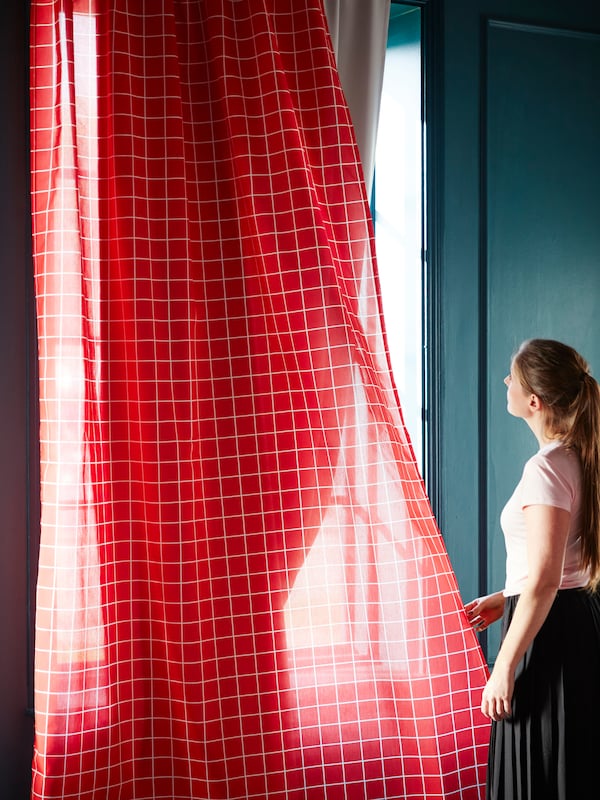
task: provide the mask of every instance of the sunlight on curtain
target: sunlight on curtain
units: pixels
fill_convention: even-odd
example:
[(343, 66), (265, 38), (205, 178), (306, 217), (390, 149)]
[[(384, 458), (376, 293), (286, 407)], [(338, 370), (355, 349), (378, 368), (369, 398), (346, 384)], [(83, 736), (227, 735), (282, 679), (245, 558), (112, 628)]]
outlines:
[[(62, 113), (59, 125), (49, 116), (43, 122), (55, 135), (56, 147), (34, 154), (33, 170), (43, 166), (54, 189), (39, 208), (44, 217), (44, 226), (37, 231), (37, 248), (44, 266), (38, 271), (36, 291), (41, 308), (48, 307), (38, 318), (39, 330), (42, 474), (42, 529), (37, 600), (36, 721), (38, 740), (51, 743), (43, 748), (49, 771), (53, 771), (52, 753), (74, 747), (82, 733), (105, 723), (107, 711), (106, 645), (102, 607), (97, 506), (88, 499), (96, 460), (93, 429), (100, 417), (100, 358), (94, 347), (99, 320), (97, 169), (95, 87), (95, 34), (93, 17), (60, 13), (55, 21), (59, 41), (51, 56), (64, 67), (42, 90), (56, 99)], [(75, 37), (67, 32), (72, 24)]]
[(42, 482), (42, 536), (36, 629), (36, 731), (33, 800), (166, 800), (426, 797), (430, 800), (475, 800), (483, 796), (488, 730), (477, 706), (486, 671), (420, 479), (392, 382), (381, 319), (371, 224), (356, 144), (320, 0), (177, 1), (155, 6), (81, 0), (32, 0), (31, 55), (33, 245), (39, 332)]

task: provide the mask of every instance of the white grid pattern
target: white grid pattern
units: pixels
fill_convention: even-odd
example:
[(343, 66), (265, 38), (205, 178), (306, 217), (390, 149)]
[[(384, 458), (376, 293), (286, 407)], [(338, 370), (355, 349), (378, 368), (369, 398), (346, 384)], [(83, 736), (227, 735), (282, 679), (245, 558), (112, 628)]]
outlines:
[(357, 151), (319, 0), (177, 0), (171, 3), (32, 0), (32, 175), (35, 261), (39, 327), (42, 467), (42, 534), (37, 617), (34, 800), (192, 800), (220, 798), (412, 798), (478, 800), (483, 796), (488, 728), (477, 708), (486, 670), (475, 638), (466, 622), (453, 574), (420, 480), (390, 375), (375, 275), (372, 229)]

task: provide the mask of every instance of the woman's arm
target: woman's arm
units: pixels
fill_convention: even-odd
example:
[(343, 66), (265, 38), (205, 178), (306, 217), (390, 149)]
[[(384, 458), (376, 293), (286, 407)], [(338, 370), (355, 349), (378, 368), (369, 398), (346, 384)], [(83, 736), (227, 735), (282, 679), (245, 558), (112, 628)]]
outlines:
[(518, 601), (509, 627), (497, 657), (494, 668), (482, 696), (482, 712), (491, 719), (498, 720), (510, 716), (515, 672), (516, 667), (544, 622), (555, 598), (561, 580), (570, 520), (570, 512), (552, 506), (532, 505), (524, 509), (527, 532), (528, 579)]

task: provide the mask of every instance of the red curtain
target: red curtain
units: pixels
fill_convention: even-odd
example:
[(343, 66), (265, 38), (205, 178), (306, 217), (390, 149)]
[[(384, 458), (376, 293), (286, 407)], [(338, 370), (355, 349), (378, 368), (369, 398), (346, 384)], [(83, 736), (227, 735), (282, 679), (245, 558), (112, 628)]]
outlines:
[(36, 728), (32, 796), (37, 800), (194, 800), (218, 798), (481, 798), (489, 731), (477, 708), (486, 670), (476, 639), (466, 623), (456, 583), (415, 464), (390, 374), (380, 314), (371, 222), (352, 128), (336, 70), (320, 0), (32, 0), (31, 58), (33, 244), (39, 332), (42, 478), (42, 529), (36, 627)]

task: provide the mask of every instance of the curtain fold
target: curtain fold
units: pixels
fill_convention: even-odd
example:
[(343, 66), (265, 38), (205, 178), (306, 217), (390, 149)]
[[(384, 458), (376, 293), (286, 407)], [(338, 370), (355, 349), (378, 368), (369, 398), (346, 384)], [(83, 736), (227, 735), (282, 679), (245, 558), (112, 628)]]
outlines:
[(351, 115), (363, 167), (363, 172), (368, 194), (371, 192), (374, 168), (377, 133), (391, 0), (322, 0), (332, 40), (340, 80)]
[(40, 365), (42, 531), (36, 617), (36, 729), (32, 795), (35, 800), (156, 800), (234, 798), (428, 797), (467, 800), (483, 796), (488, 727), (476, 708), (486, 669), (475, 637), (466, 622), (454, 577), (418, 473), (390, 373), (380, 312), (372, 230), (358, 150), (320, 0), (165, 0), (159, 4), (91, 0), (32, 0), (31, 91), (33, 240)]

